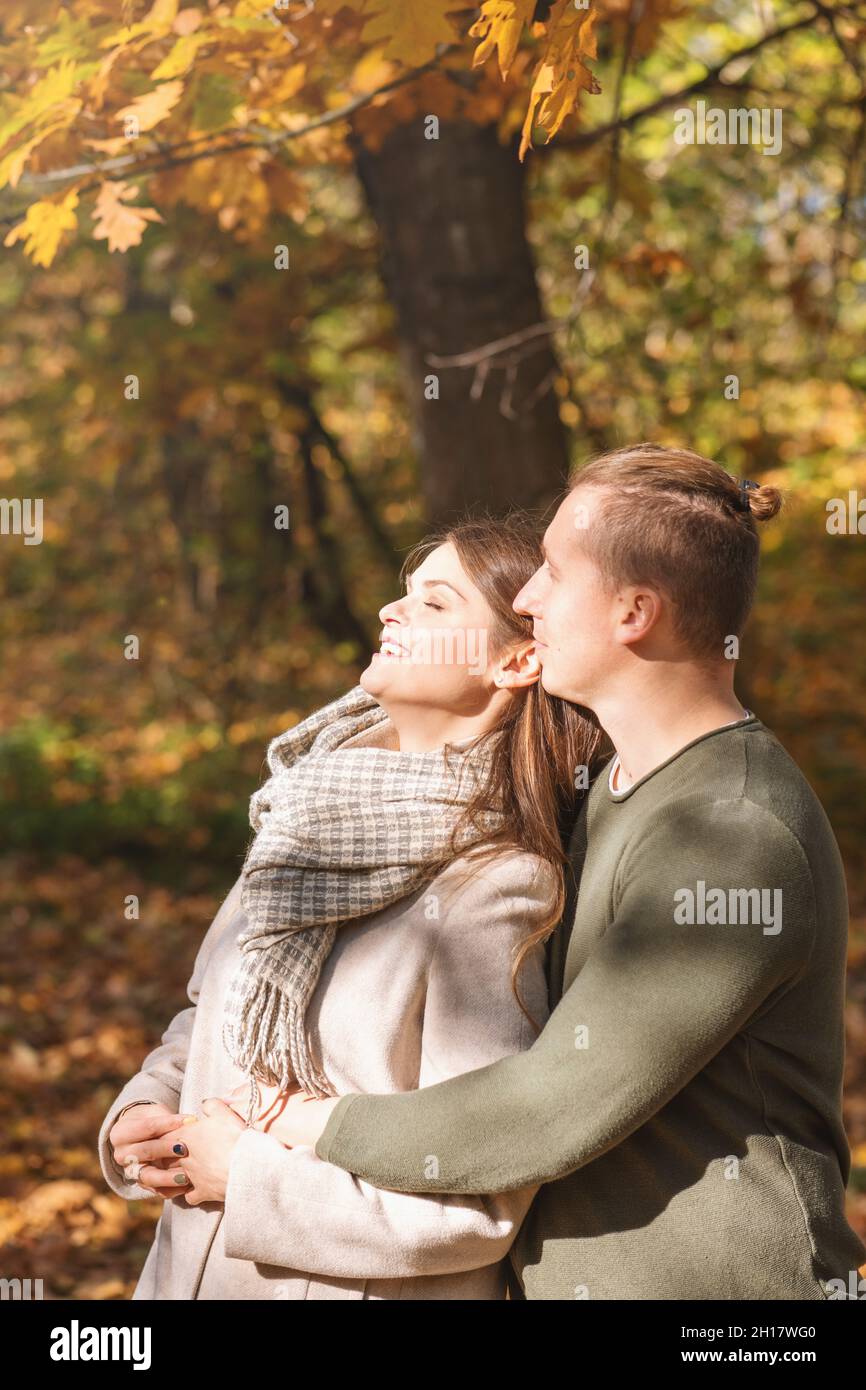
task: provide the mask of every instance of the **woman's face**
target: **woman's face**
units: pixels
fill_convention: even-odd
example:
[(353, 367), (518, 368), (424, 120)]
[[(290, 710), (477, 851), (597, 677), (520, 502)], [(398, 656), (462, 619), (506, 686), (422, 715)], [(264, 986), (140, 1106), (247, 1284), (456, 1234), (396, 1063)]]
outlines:
[(382, 608), (379, 615), (383, 625), (380, 649), (360, 677), (360, 685), (385, 707), (412, 706), (465, 715), (483, 712), (496, 686), (493, 644), (489, 635), (495, 619), (483, 595), (465, 573), (453, 544), (447, 543), (435, 548), (407, 579), (407, 594)]

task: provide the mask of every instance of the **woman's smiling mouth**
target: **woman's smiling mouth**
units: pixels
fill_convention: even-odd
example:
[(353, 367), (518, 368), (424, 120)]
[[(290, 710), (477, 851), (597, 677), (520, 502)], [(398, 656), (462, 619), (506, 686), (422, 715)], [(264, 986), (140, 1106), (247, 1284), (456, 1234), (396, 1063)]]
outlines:
[(405, 659), (410, 656), (410, 653), (393, 641), (389, 639), (385, 639), (381, 641), (380, 650), (372, 655), (393, 659)]

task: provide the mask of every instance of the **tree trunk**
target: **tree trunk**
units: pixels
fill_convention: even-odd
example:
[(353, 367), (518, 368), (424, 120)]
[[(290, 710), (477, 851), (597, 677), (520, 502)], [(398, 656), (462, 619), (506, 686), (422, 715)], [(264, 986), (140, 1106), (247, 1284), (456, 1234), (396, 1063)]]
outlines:
[[(399, 345), (429, 522), (439, 524), (464, 511), (506, 512), (511, 507), (545, 508), (563, 487), (567, 471), (567, 448), (553, 384), (558, 369), (549, 334), (532, 335), (477, 365), (430, 365), (429, 355), (448, 358), (516, 334), (544, 321), (524, 224), (523, 173), (514, 144), (500, 145), (495, 129), (464, 122), (440, 123), (439, 139), (426, 139), (421, 118), (390, 132), (377, 152), (353, 140), (356, 166), (381, 237), (383, 279), (396, 312)], [(438, 399), (429, 397), (437, 390), (429, 378), (438, 377)]]

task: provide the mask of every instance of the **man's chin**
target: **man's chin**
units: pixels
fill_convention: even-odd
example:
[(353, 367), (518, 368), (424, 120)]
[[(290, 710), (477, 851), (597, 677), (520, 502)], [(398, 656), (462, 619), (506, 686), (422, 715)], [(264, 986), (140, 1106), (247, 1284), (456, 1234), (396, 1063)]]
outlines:
[(549, 662), (542, 664), (541, 670), (540, 683), (545, 692), (551, 696), (557, 697), (577, 705), (583, 704), (578, 687), (568, 681), (566, 677)]
[(541, 668), (540, 683), (543, 689), (549, 694), (553, 696), (562, 696), (562, 691), (557, 679), (556, 669), (548, 662), (541, 662)]

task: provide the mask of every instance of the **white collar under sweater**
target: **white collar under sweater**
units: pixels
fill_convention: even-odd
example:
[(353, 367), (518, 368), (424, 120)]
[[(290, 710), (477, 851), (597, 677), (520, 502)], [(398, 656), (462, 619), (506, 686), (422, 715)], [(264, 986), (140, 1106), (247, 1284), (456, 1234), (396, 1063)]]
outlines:
[[(612, 796), (617, 797), (622, 797), (630, 790), (630, 786), (623, 788), (618, 788), (614, 785), (618, 777), (620, 766), (620, 760), (619, 755), (616, 755), (610, 769), (609, 776), (609, 789)], [(752, 717), (751, 712), (745, 709), (742, 718), (747, 719)], [(739, 719), (721, 727), (730, 727), (741, 722)]]

